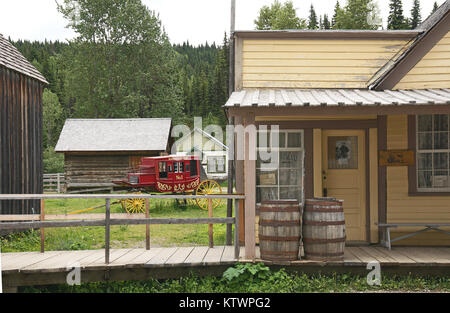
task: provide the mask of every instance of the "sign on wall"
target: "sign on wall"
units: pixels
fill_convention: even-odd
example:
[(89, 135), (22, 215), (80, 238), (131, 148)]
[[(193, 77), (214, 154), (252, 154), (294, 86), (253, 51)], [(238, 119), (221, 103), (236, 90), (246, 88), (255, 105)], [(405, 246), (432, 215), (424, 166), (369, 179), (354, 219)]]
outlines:
[(414, 165), (414, 151), (412, 150), (388, 150), (386, 151), (380, 151), (379, 154), (379, 165), (382, 166), (405, 166)]

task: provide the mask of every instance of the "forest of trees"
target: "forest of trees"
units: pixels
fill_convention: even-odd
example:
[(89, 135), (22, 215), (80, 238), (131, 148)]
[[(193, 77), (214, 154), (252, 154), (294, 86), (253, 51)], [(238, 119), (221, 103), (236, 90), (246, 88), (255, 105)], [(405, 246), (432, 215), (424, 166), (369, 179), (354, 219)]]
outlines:
[[(63, 4), (58, 5), (58, 11), (68, 20), (68, 26), (76, 32), (77, 36), (68, 42), (53, 41), (33, 42), (25, 40), (11, 41), (26, 58), (44, 75), (49, 83), (43, 94), (44, 130), (44, 165), (46, 172), (60, 172), (63, 165), (62, 156), (53, 152), (64, 122), (68, 118), (96, 118), (171, 117), (174, 123), (193, 124), (193, 116), (202, 116), (205, 124), (226, 125), (226, 118), (222, 106), (228, 100), (229, 68), (229, 38), (226, 32), (220, 45), (213, 43), (194, 46), (187, 42), (175, 45), (171, 44), (156, 13), (151, 11), (138, 0), (64, 0)], [(337, 1), (331, 19), (327, 14), (317, 15), (311, 4), (308, 20), (298, 17), (292, 1), (280, 2), (275, 0), (271, 6), (262, 6), (255, 22), (255, 29), (378, 29), (379, 12), (375, 0), (357, 0)], [(401, 0), (390, 0), (389, 29), (411, 29), (420, 24), (422, 17), (419, 0), (414, 0), (411, 17), (404, 17)], [(432, 11), (437, 9), (436, 2)]]
[[(308, 19), (303, 19), (298, 17), (292, 0), (282, 3), (276, 0), (269, 6), (263, 6), (260, 10), (257, 19), (254, 21), (256, 29), (260, 30), (303, 29), (361, 29), (373, 30), (382, 28), (382, 21), (377, 1), (375, 0), (337, 0), (334, 9), (331, 20), (328, 14), (318, 15), (312, 3), (308, 13)], [(422, 14), (419, 0), (389, 0), (389, 6), (390, 10), (387, 19), (387, 29), (399, 30), (400, 29), (414, 29), (422, 22)], [(412, 1), (412, 7), (409, 18), (405, 16), (403, 10), (403, 1)], [(434, 2), (433, 9), (429, 14), (434, 13), (438, 7), (437, 2)]]

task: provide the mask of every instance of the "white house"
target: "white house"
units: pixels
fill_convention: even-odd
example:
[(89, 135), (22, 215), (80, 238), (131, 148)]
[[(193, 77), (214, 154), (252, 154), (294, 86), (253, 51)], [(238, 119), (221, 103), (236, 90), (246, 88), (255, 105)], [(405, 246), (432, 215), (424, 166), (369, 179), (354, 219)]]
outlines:
[(201, 129), (197, 128), (194, 128), (189, 135), (186, 135), (175, 143), (176, 147), (176, 155), (185, 155), (196, 154), (201, 155), (201, 163), (207, 175), (208, 179), (220, 180), (224, 180), (227, 178), (228, 168), (228, 147), (219, 140)]

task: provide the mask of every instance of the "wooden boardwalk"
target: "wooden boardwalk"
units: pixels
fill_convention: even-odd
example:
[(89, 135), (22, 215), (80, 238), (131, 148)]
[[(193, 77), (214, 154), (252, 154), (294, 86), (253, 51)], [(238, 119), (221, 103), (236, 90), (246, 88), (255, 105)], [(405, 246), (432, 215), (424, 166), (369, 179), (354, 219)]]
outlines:
[[(74, 266), (81, 268), (81, 282), (115, 280), (132, 280), (174, 278), (193, 273), (200, 275), (221, 275), (225, 269), (236, 263), (233, 246), (220, 246), (212, 248), (201, 247), (177, 247), (142, 249), (111, 249), (110, 264), (105, 264), (105, 250), (62, 251), (9, 253), (2, 253), (2, 265), (3, 279), (5, 290), (14, 290), (16, 286), (55, 284), (65, 283), (68, 274)], [(382, 270), (397, 273), (417, 272), (444, 275), (450, 275), (450, 248), (444, 247), (395, 247), (390, 251), (382, 247), (363, 246), (359, 247), (346, 247), (344, 262), (324, 262), (305, 260), (294, 261), (284, 264), (264, 263), (275, 266), (285, 266), (289, 269), (299, 270), (307, 272), (353, 272), (368, 273), (366, 267), (368, 262), (376, 261), (380, 263)], [(241, 258), (239, 262), (254, 262)], [(261, 261), (257, 248), (257, 261)], [(241, 255), (244, 255), (244, 248), (241, 248)]]

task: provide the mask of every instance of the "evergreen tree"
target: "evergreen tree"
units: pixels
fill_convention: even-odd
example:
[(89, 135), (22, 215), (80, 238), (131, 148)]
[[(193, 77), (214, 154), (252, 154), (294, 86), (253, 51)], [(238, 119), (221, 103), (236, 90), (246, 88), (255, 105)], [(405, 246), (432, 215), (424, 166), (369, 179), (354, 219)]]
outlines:
[(378, 21), (380, 20), (378, 8), (376, 4), (373, 0), (348, 0), (346, 6), (341, 9), (335, 10), (335, 23), (333, 27), (335, 29), (364, 29), (371, 30), (378, 29), (380, 24)]
[(306, 27), (306, 24), (304, 20), (297, 17), (292, 1), (286, 1), (283, 5), (277, 0), (270, 6), (263, 6), (260, 10), (257, 18), (254, 22), (257, 30), (271, 30), (294, 29), (301, 29)]
[(437, 11), (437, 10), (439, 7), (436, 1), (435, 1), (433, 5), (432, 11), (431, 11), (430, 15)]
[(338, 15), (342, 14), (341, 11), (341, 9), (339, 1), (336, 1), (336, 4), (334, 9), (334, 13), (332, 17), (331, 26), (333, 28), (335, 28), (337, 17)]
[(411, 29), (415, 29), (421, 22), (421, 16), (420, 1), (418, 0), (414, 0), (413, 4), (413, 8), (411, 10), (411, 19), (409, 24)]
[(319, 24), (318, 22), (316, 13), (312, 4), (311, 3), (310, 12), (308, 26), (309, 29), (317, 29), (319, 28)]
[(327, 29), (331, 29), (331, 25), (327, 14), (324, 14), (323, 18), (323, 22), (322, 29), (329, 30)]
[(404, 17), (403, 12), (402, 1), (400, 0), (391, 0), (389, 5), (390, 9), (388, 20), (387, 28), (392, 30), (407, 29), (407, 24)]

